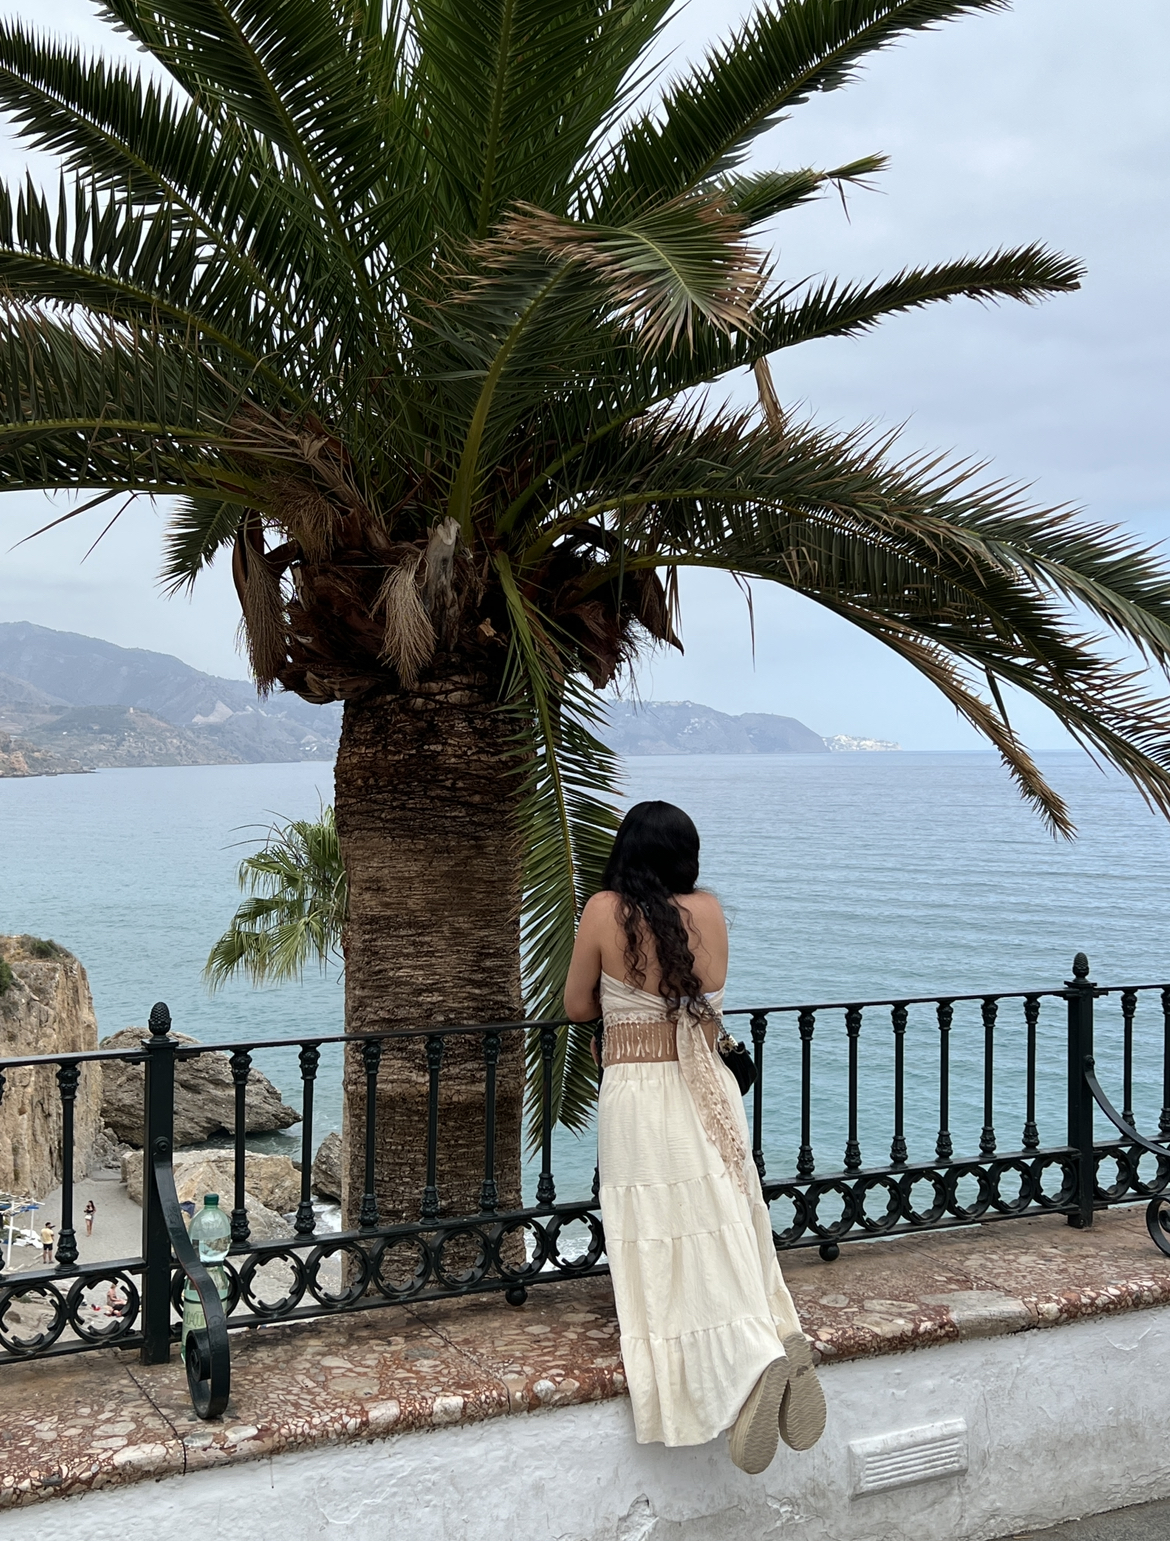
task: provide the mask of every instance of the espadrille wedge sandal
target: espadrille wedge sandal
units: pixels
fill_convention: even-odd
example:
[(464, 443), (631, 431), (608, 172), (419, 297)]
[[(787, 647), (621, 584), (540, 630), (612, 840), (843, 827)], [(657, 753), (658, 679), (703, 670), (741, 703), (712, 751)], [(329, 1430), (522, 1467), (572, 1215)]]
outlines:
[(758, 1474), (766, 1469), (775, 1455), (779, 1439), (780, 1406), (786, 1390), (789, 1368), (786, 1358), (779, 1357), (764, 1370), (745, 1401), (729, 1435), (729, 1453), (734, 1464), (748, 1474)]
[(826, 1403), (813, 1360), (811, 1346), (803, 1333), (793, 1333), (782, 1339), (788, 1365), (788, 1380), (778, 1412), (778, 1434), (790, 1448), (800, 1451), (811, 1448), (822, 1436), (826, 1421)]

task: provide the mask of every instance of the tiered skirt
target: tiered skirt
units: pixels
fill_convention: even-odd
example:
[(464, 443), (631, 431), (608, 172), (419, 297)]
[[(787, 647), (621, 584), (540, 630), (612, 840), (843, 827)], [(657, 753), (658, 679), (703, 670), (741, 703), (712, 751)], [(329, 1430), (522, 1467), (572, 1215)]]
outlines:
[[(781, 1353), (780, 1339), (800, 1326), (776, 1258), (769, 1215), (750, 1154), (739, 1186), (705, 1132), (677, 1062), (607, 1064), (601, 1087), (598, 1130), (601, 1211), (621, 1333), (621, 1347), (638, 1442), (683, 1446), (706, 1443), (731, 1425), (763, 1369)], [(734, 1115), (750, 1148), (742, 1100), (730, 1072), (721, 1065)]]

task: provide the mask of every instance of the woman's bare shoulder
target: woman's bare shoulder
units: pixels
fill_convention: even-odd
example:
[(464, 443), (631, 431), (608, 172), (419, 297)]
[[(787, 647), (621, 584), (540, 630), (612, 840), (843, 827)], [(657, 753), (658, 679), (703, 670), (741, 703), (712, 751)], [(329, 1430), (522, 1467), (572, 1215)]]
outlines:
[(620, 900), (616, 892), (609, 890), (601, 890), (592, 895), (587, 901), (582, 911), (581, 924), (607, 924), (615, 921)]
[(701, 916), (723, 916), (721, 901), (712, 891), (696, 888), (692, 893), (680, 897), (679, 902), (685, 905), (690, 912), (697, 918)]

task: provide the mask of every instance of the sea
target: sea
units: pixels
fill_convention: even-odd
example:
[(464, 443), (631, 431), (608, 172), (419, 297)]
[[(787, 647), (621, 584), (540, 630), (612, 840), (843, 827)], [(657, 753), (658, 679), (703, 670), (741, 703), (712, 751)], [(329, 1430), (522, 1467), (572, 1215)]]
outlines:
[[(840, 1169), (846, 1129), (844, 1004), (925, 996), (1058, 989), (1082, 950), (1102, 986), (1170, 981), (1170, 830), (1125, 780), (1072, 751), (1038, 756), (1043, 769), (1069, 802), (1080, 831), (1075, 841), (1054, 840), (1020, 800), (994, 754), (900, 752), (814, 755), (638, 757), (625, 762), (624, 799), (665, 798), (688, 810), (702, 833), (702, 883), (720, 895), (731, 925), (728, 1008), (814, 1003), (811, 1138), (818, 1172)], [(209, 1043), (343, 1031), (343, 985), (337, 974), (309, 970), (302, 982), (259, 990), (241, 982), (211, 994), (200, 977), (207, 954), (239, 903), (236, 867), (275, 818), (314, 816), (333, 794), (330, 765), (304, 763), (99, 771), (95, 774), (0, 781), (0, 931), (52, 938), (78, 955), (88, 971), (101, 1035), (145, 1023), (153, 1002), (166, 1001), (176, 1029)], [(794, 1014), (769, 1017), (762, 1142), (770, 1174), (792, 1173), (799, 1144), (799, 1035)], [(888, 1005), (862, 1014), (859, 1134), (866, 1165), (883, 1164), (893, 1132), (893, 1036)], [(938, 1030), (933, 1005), (911, 1005), (906, 1036), (906, 1133), (911, 1161), (932, 1159), (938, 1124)], [(956, 1150), (976, 1152), (984, 1122), (983, 1023), (976, 1003), (956, 1005), (952, 1036), (950, 1125)], [(993, 1116), (1000, 1150), (1018, 1150), (1024, 1117), (1022, 1004), (1004, 1000), (996, 1023)], [(1039, 1027), (1038, 1123), (1044, 1144), (1063, 1142), (1064, 1039), (1062, 1002), (1044, 1002)], [(1162, 1090), (1162, 1012), (1154, 995), (1141, 998), (1135, 1025), (1135, 1109), (1143, 1126), (1156, 1131)], [(554, 1153), (559, 1199), (587, 1194), (595, 1160), (593, 1136), (559, 1132)], [(1120, 1105), (1121, 1010), (1115, 993), (1098, 1006), (1098, 1067)], [(326, 1051), (317, 1084), (314, 1144), (341, 1121), (339, 1051)], [(300, 1103), (294, 1051), (270, 1049), (255, 1060), (294, 1104)], [(299, 1130), (261, 1139), (265, 1148), (299, 1153)], [(748, 1019), (731, 1016), (729, 1026), (744, 1037)]]

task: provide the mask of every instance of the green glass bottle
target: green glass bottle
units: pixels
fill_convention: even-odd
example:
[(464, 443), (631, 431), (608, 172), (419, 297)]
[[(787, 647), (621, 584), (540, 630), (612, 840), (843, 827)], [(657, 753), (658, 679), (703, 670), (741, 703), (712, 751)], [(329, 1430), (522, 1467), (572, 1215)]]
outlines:
[[(207, 1193), (204, 1197), (203, 1205), (193, 1216), (188, 1226), (188, 1235), (200, 1260), (208, 1270), (222, 1301), (229, 1295), (229, 1283), (224, 1264), (231, 1242), (230, 1219), (219, 1206), (219, 1194)], [(183, 1308), (180, 1351), (183, 1355), (189, 1330), (206, 1327), (206, 1318), (197, 1292), (189, 1279), (184, 1279)]]

